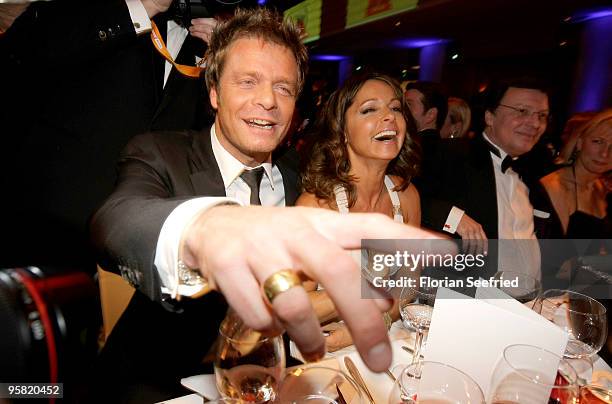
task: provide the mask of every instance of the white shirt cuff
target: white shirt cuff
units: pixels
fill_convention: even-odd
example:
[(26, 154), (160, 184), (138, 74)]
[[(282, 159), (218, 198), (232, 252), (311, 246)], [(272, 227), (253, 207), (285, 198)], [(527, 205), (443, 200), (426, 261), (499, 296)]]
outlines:
[(455, 206), (453, 206), (447, 218), (446, 222), (443, 227), (443, 230), (449, 233), (454, 234), (456, 231), (458, 225), (464, 215), (464, 211), (460, 209)]
[(152, 28), (151, 23), (146, 10), (141, 1), (142, 0), (125, 0), (135, 31), (137, 35), (144, 33), (150, 32)]
[(194, 286), (184, 285), (178, 285), (178, 269), (179, 249), (182, 233), (186, 226), (202, 211), (218, 205), (229, 204), (241, 204), (236, 200), (231, 198), (221, 197), (203, 197), (192, 199), (182, 203), (175, 208), (166, 219), (161, 229), (156, 248), (154, 264), (159, 274), (162, 286), (162, 293), (169, 293), (174, 299), (178, 295), (187, 296), (191, 296), (201, 291), (203, 286), (198, 285)]

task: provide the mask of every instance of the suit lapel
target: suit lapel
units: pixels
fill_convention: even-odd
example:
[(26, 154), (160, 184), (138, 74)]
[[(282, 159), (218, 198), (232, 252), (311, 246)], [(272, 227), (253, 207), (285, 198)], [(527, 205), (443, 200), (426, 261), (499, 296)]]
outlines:
[(479, 206), (480, 216), (485, 219), (481, 225), (489, 227), (484, 230), (490, 238), (497, 238), (498, 234), (498, 219), (497, 196), (496, 183), (490, 153), (486, 144), (482, 137), (477, 137), (474, 141), (471, 151), (473, 155), (470, 160), (473, 171), (471, 175), (474, 186), (472, 189), (477, 190), (471, 197), (477, 199), (473, 201), (473, 206)]
[(285, 195), (285, 206), (294, 206), (298, 196), (297, 187), (297, 174), (295, 171), (281, 163), (279, 163), (278, 166), (283, 178), (283, 183)]
[(213, 153), (210, 137), (210, 128), (206, 128), (199, 135), (194, 137), (191, 160), (194, 165), (194, 171), (190, 178), (196, 195), (217, 196), (226, 196), (225, 189), (222, 177)]
[[(197, 88), (204, 83), (201, 80), (184, 76), (173, 67), (170, 72), (169, 76), (163, 91), (161, 101), (158, 106), (153, 118), (153, 122), (173, 103), (179, 102), (183, 104), (192, 103), (196, 103), (197, 99), (198, 91), (185, 91), (185, 86), (195, 86)], [(195, 54), (203, 55), (204, 50), (203, 43), (199, 38), (194, 38), (188, 35), (183, 44), (175, 61), (180, 64), (191, 65), (195, 65)], [(165, 60), (160, 56), (163, 61), (161, 69), (161, 82), (163, 85), (163, 80)], [(186, 99), (185, 94), (195, 94), (193, 99)], [(202, 46), (198, 45), (195, 40), (200, 41)]]
[(299, 155), (293, 148), (287, 149), (280, 148), (273, 152), (273, 160), (281, 172), (283, 179), (283, 183), (285, 194), (285, 206), (293, 206), (298, 196), (298, 185)]
[[(163, 95), (163, 82), (165, 66), (165, 58), (157, 51), (152, 43), (150, 45), (153, 53), (155, 74), (155, 85), (156, 91), (159, 95), (158, 99), (162, 99)], [(167, 39), (167, 19), (165, 18), (165, 14), (159, 14), (153, 18), (157, 26), (161, 36), (166, 43)], [(149, 38), (146, 39), (150, 42)]]
[[(207, 128), (194, 137), (190, 160), (193, 165), (193, 173), (189, 176), (196, 195), (217, 196), (226, 196), (225, 188), (222, 177), (213, 153), (210, 137), (210, 127)], [(297, 184), (298, 176), (291, 163), (281, 158), (276, 163), (282, 175), (285, 195), (285, 206), (293, 206), (298, 197)]]

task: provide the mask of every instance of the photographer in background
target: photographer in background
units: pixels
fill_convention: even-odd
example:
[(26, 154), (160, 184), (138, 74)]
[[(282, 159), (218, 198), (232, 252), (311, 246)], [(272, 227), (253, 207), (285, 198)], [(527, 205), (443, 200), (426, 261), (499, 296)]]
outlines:
[(171, 56), (180, 64), (194, 66), (204, 53), (207, 39), (216, 22), (213, 18), (192, 18), (190, 26), (184, 27), (187, 8), (179, 18), (169, 9), (172, 0), (92, 0), (85, 4), (72, 0), (31, 3), (0, 38), (0, 129), (2, 133), (0, 186), (3, 191), (1, 218), (8, 240), (0, 257), (0, 266), (43, 265), (78, 268), (93, 272), (96, 266), (89, 249), (86, 224), (93, 211), (110, 192), (115, 181), (115, 163), (122, 148), (133, 135), (152, 130), (200, 129), (211, 122), (204, 79), (183, 76), (156, 50), (150, 37), (151, 19), (155, 22)]

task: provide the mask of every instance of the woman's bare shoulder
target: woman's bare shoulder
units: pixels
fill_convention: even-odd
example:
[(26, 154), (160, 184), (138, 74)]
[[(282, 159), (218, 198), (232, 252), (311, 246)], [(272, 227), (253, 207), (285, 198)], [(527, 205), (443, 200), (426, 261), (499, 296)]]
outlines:
[(566, 192), (567, 188), (567, 183), (566, 178), (565, 168), (561, 168), (541, 178), (540, 181), (549, 194), (553, 195)]
[[(409, 183), (408, 187), (407, 187), (403, 190), (399, 192), (400, 196), (400, 198), (404, 198), (409, 199), (419, 198), (419, 194), (417, 189), (413, 183)], [(392, 180), (395, 186), (401, 184), (402, 180), (399, 176), (392, 175), (388, 175)]]

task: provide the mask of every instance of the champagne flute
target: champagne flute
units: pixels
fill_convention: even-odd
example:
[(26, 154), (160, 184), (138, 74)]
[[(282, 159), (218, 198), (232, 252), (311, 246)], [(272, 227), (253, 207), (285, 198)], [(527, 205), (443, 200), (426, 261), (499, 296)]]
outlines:
[(490, 397), (488, 401), (492, 404), (539, 404), (543, 403), (556, 404), (573, 404), (578, 401), (579, 389), (576, 372), (567, 360), (539, 347), (528, 345), (517, 344), (506, 347), (494, 370), (490, 387)]
[(271, 403), (275, 400), (281, 379), (285, 369), (285, 355), (282, 337), (266, 337), (255, 331), (245, 326), (236, 313), (230, 309), (219, 330), (214, 368), (217, 388), (223, 397), (237, 399), (245, 403)]
[(541, 284), (539, 280), (525, 273), (510, 271), (501, 271), (494, 274), (494, 279), (499, 281), (511, 283), (510, 285), (502, 284), (497, 288), (521, 303), (527, 303), (535, 300), (541, 294)]
[(607, 337), (607, 323), (606, 308), (595, 299), (580, 293), (568, 290), (551, 289), (546, 291), (536, 300), (533, 309), (540, 314), (566, 331), (569, 335), (569, 341), (564, 356), (571, 358), (591, 358), (603, 347)]
[(427, 288), (423, 287), (419, 289), (409, 287), (405, 287), (401, 292), (399, 302), (400, 315), (406, 328), (414, 328), (416, 332), (413, 359), (413, 363), (419, 361), (424, 335), (429, 329), (436, 296), (437, 288)]
[(484, 396), (480, 387), (469, 375), (449, 365), (437, 362), (425, 361), (419, 363), (413, 363), (402, 370), (395, 383), (389, 397), (388, 404), (451, 404), (455, 403), (466, 404), (485, 404)]
[(337, 369), (320, 366), (303, 366), (288, 371), (279, 390), (278, 398), (279, 402), (295, 404), (303, 403), (312, 404), (367, 404), (368, 402), (364, 392), (352, 378), (342, 371)]

